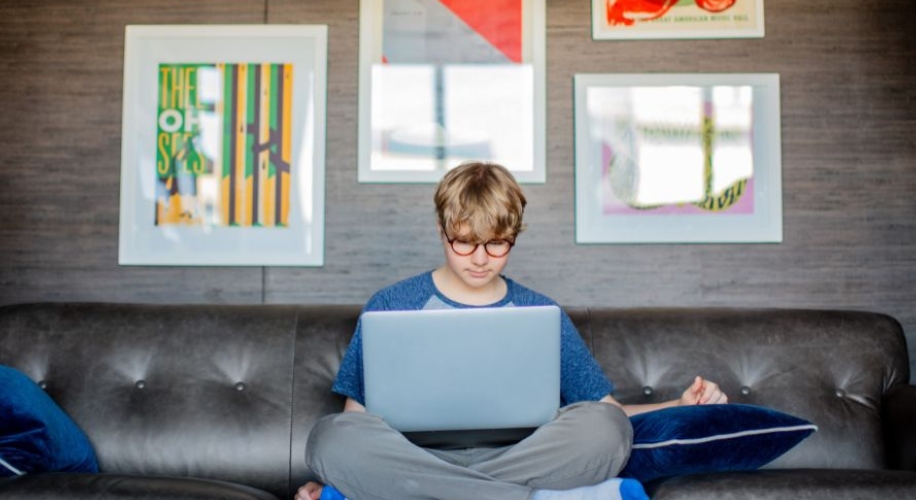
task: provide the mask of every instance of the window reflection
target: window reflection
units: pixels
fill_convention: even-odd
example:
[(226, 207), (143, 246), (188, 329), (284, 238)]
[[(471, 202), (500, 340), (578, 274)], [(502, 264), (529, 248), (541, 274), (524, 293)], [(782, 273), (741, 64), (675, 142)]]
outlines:
[(533, 67), (528, 64), (459, 64), (447, 65), (417, 64), (407, 65), (378, 64), (373, 67), (372, 105), (371, 109), (373, 168), (383, 170), (446, 170), (463, 161), (474, 159), (490, 160), (523, 168), (533, 168), (533, 130), (534, 124)]
[(588, 110), (594, 126), (592, 139), (600, 153), (602, 175), (601, 196), (605, 213), (706, 213), (710, 211), (751, 212), (753, 207), (749, 185), (753, 179), (752, 117), (752, 86), (720, 86), (702, 87), (680, 86), (657, 87), (591, 88), (588, 92)]

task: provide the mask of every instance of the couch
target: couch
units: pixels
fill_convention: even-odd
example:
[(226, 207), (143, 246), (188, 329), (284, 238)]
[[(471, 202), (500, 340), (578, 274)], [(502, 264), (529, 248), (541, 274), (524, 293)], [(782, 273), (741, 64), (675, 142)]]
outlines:
[[(98, 457), (99, 474), (52, 473), (28, 474), (0, 481), (1, 498), (281, 499), (291, 499), (298, 487), (313, 477), (303, 461), (307, 435), (317, 418), (340, 409), (344, 401), (328, 391), (361, 309), (358, 305), (154, 305), (102, 303), (39, 303), (0, 306), (0, 364), (20, 369), (45, 390), (87, 435)], [(903, 330), (895, 319), (878, 313), (829, 310), (571, 307), (566, 309), (609, 376), (616, 382), (618, 399), (634, 404), (675, 398), (698, 372), (722, 385), (733, 403), (762, 405), (806, 419), (819, 427), (815, 433), (760, 470), (700, 473), (653, 480), (644, 485), (654, 499), (916, 499), (916, 387), (909, 385), (909, 363)]]

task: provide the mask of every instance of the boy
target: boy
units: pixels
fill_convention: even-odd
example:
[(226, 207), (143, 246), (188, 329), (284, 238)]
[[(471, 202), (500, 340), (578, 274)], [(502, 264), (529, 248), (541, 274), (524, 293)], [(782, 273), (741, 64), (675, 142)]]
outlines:
[[(530, 500), (647, 498), (638, 482), (614, 478), (628, 460), (633, 435), (628, 415), (674, 405), (726, 403), (727, 399), (717, 385), (698, 377), (679, 399), (656, 405), (621, 405), (611, 396), (614, 387), (591, 355), (568, 316), (562, 312), (561, 355), (561, 407), (557, 417), (520, 442), (506, 447), (447, 450), (422, 448), (411, 443), (379, 417), (366, 413), (363, 401), (361, 334), (359, 324), (345, 355), (332, 390), (347, 397), (343, 413), (322, 417), (309, 435), (306, 462), (325, 484), (331, 484), (349, 499), (481, 499)], [(555, 302), (501, 275), (523, 226), (526, 198), (507, 168), (491, 163), (469, 162), (449, 171), (439, 183), (434, 198), (438, 220), (438, 230), (445, 257), (444, 265), (381, 290), (370, 299), (364, 310), (393, 310), (547, 305)], [(300, 489), (296, 500), (318, 500), (322, 486), (311, 482)]]

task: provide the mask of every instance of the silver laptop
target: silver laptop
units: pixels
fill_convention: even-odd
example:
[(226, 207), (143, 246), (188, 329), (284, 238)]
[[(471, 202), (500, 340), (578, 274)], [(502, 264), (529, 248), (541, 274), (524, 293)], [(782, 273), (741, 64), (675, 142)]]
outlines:
[(416, 443), (426, 446), (457, 447), (506, 444), (522, 439), (539, 426), (553, 419), (559, 406), (560, 394), (560, 309), (553, 306), (365, 312), (361, 318), (366, 411), (382, 416), (388, 424)]

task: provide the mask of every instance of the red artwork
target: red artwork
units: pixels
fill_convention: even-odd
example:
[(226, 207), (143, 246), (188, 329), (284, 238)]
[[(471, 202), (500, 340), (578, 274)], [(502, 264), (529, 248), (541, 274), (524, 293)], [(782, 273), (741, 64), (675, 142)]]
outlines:
[[(609, 25), (632, 25), (638, 21), (646, 21), (656, 19), (666, 14), (679, 0), (606, 0), (607, 21)], [(710, 12), (721, 12), (731, 7), (738, 0), (695, 0), (696, 4), (701, 8)]]
[(442, 4), (452, 11), (478, 33), (489, 41), (512, 61), (516, 63), (522, 63), (522, 0), (441, 0)]
[(736, 0), (696, 0), (696, 4), (701, 8), (710, 12), (721, 12), (729, 8), (735, 4)]

